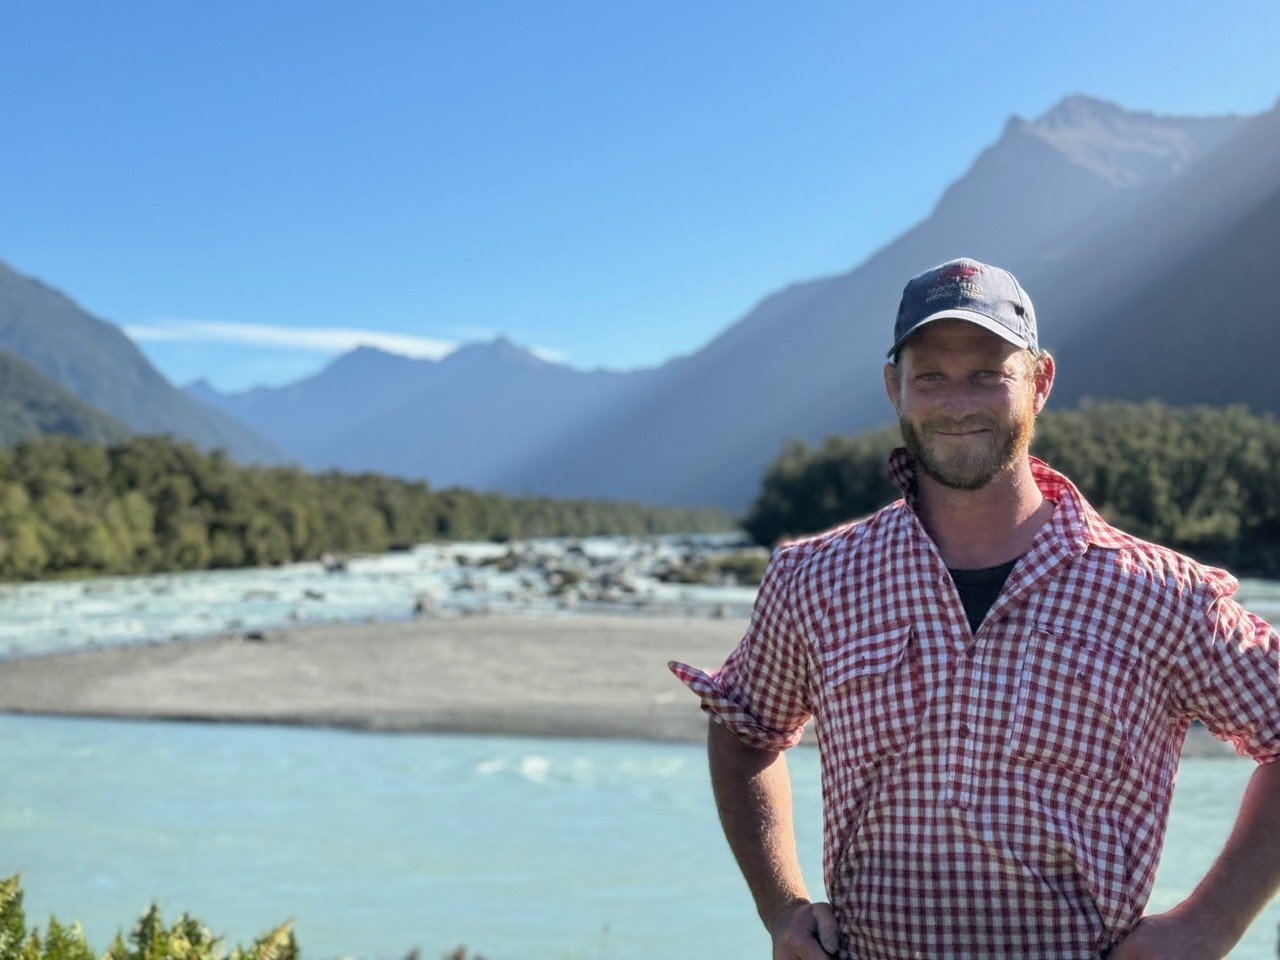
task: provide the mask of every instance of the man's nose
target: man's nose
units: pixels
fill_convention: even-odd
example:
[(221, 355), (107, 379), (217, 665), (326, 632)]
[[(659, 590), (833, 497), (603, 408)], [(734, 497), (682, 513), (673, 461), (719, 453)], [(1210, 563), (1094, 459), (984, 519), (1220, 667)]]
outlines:
[(975, 387), (964, 380), (947, 385), (938, 398), (941, 411), (951, 417), (959, 419), (974, 412), (979, 408), (978, 401), (978, 393)]

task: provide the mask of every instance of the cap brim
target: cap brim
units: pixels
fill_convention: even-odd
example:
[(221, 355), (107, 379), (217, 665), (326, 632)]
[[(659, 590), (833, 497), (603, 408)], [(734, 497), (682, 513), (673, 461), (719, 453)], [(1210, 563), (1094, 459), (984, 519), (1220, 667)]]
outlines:
[(940, 319), (959, 319), (975, 324), (1023, 349), (1030, 349), (1030, 342), (1025, 338), (1015, 333), (995, 320), (980, 313), (961, 309), (948, 309), (926, 316), (896, 341), (888, 353), (888, 357), (893, 357), (910, 337), (927, 324)]

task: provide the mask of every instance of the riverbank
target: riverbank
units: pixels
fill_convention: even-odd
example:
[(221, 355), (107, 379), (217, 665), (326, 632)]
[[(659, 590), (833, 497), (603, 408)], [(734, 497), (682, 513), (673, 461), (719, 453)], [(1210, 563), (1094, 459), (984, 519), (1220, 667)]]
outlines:
[[(411, 621), (297, 627), (209, 638), (10, 658), (0, 667), (0, 712), (113, 718), (285, 724), (389, 732), (442, 732), (564, 737), (608, 737), (694, 743), (705, 737), (705, 719), (696, 701), (665, 668), (670, 659), (707, 667), (720, 663), (741, 637), (747, 623), (737, 618), (578, 615), (558, 617), (455, 617)], [(1200, 756), (1234, 755), (1228, 748), (1197, 728), (1188, 739), (1187, 754)]]
[(668, 672), (666, 661), (677, 658), (701, 664), (720, 663), (742, 635), (744, 621), (685, 617), (575, 616), (571, 617), (465, 617), (365, 624), (300, 627), (240, 635), (13, 658), (0, 667), (0, 712), (101, 717), (290, 724), (381, 731), (613, 737), (669, 741), (702, 740), (706, 725), (695, 698)]

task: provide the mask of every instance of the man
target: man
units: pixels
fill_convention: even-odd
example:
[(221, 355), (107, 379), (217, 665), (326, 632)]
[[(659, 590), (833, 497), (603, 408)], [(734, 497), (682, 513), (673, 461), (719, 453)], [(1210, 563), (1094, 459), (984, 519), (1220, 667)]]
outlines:
[[(1233, 601), (1234, 578), (1109, 527), (1068, 480), (1028, 454), (1033, 425), (1054, 384), (1054, 360), (1040, 349), (1032, 302), (1009, 272), (970, 260), (956, 260), (921, 274), (905, 286), (884, 377), (906, 443), (890, 463), (905, 498), (866, 519), (778, 549), (770, 561), (747, 634), (719, 671), (709, 675), (680, 663), (670, 665), (711, 714), (708, 749), (721, 822), (781, 960), (929, 958), (933, 960), (1218, 958), (1225, 955), (1280, 885), (1280, 763), (1280, 676), (1280, 636)], [(1184, 735), (1194, 719), (1259, 762), (1226, 848), (1194, 893), (1170, 912), (1145, 917)], [(824, 878), (831, 904), (811, 902), (794, 851), (789, 780), (782, 751), (798, 742), (808, 719), (816, 718), (824, 799)]]

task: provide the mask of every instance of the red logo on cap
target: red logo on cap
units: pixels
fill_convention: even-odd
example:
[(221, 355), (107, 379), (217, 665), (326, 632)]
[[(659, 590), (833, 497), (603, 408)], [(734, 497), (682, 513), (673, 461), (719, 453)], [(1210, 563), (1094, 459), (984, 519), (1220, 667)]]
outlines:
[(963, 265), (957, 265), (948, 268), (941, 273), (938, 278), (938, 282), (957, 281), (967, 281), (979, 274), (980, 270), (975, 267)]

